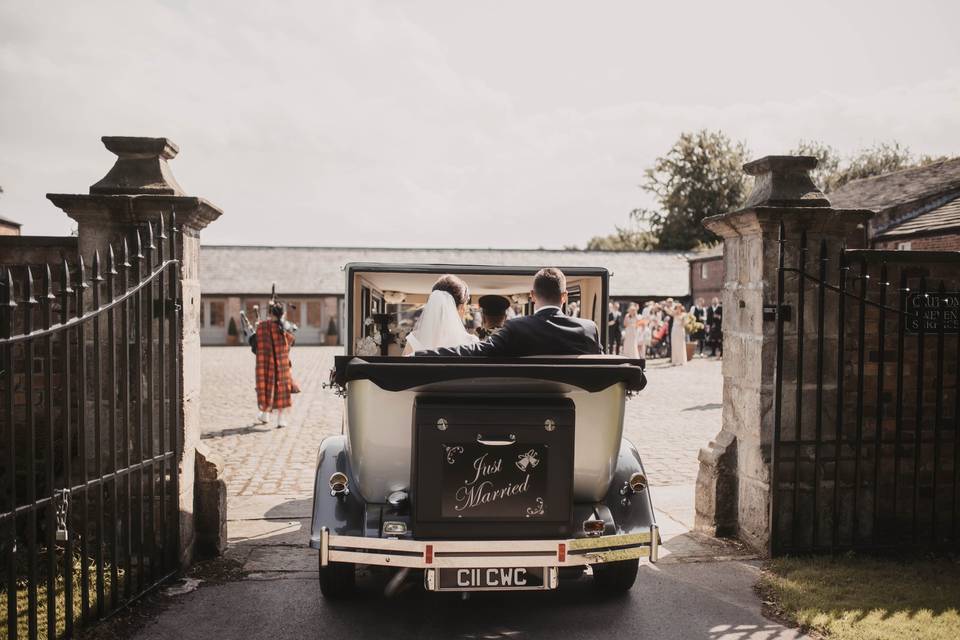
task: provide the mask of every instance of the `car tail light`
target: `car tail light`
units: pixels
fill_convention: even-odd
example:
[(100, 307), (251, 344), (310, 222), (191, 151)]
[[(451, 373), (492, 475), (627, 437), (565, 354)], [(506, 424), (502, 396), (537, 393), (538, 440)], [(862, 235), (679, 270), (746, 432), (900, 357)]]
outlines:
[(588, 536), (598, 536), (602, 535), (605, 527), (605, 523), (603, 520), (593, 519), (583, 521), (583, 531)]
[(566, 551), (567, 551), (565, 543), (559, 543), (557, 550), (557, 559), (559, 563), (564, 563), (566, 560)]
[(425, 564), (432, 564), (434, 555), (434, 550), (432, 544), (425, 545), (424, 558)]
[(335, 472), (329, 477), (330, 495), (336, 497), (342, 497), (349, 494), (348, 483), (348, 478), (343, 472)]

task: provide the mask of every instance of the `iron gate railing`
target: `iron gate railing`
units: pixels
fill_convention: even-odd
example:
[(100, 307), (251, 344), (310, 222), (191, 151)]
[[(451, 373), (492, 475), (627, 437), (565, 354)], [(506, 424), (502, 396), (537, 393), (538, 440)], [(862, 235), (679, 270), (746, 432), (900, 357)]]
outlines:
[[(775, 400), (771, 479), (771, 554), (819, 551), (899, 549), (909, 548), (960, 549), (960, 271), (960, 254), (926, 252), (851, 250), (828, 252), (826, 240), (821, 240), (813, 261), (805, 232), (796, 247), (789, 248), (781, 225), (777, 293)], [(787, 252), (794, 255), (797, 266), (786, 266)]]
[(107, 614), (170, 576), (178, 568), (179, 526), (177, 456), (180, 448), (179, 365), (179, 263), (176, 253), (175, 215), (170, 215), (168, 235), (162, 218), (134, 229), (118, 253), (108, 246), (105, 271), (98, 253), (94, 255), (89, 280), (82, 255), (75, 265), (41, 266), (10, 266), (0, 273), (0, 457), (0, 529), (4, 575), (0, 589), (0, 608), (8, 637), (70, 637), (78, 625)]

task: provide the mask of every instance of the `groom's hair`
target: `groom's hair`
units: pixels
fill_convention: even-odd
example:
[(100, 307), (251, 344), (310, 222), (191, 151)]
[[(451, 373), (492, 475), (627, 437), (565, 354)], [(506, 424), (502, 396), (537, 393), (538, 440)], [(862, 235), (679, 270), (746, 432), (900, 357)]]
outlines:
[(550, 267), (539, 270), (534, 278), (533, 287), (534, 292), (541, 303), (554, 303), (559, 304), (562, 298), (562, 294), (566, 291), (566, 280), (565, 276), (561, 270), (553, 267)]
[(467, 303), (469, 299), (469, 291), (466, 283), (456, 275), (446, 274), (440, 277), (435, 283), (432, 289), (434, 291), (440, 290), (449, 293), (454, 299), (458, 306)]

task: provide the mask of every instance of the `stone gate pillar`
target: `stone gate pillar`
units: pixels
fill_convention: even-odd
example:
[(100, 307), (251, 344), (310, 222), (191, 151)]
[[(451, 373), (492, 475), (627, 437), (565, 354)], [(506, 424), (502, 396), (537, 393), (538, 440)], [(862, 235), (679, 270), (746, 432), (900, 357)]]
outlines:
[(128, 137), (103, 137), (102, 141), (108, 150), (117, 155), (115, 164), (105, 177), (90, 187), (89, 194), (47, 194), (48, 199), (78, 223), (78, 250), (87, 261), (96, 249), (102, 253), (109, 242), (117, 247), (124, 237), (130, 239), (133, 228), (148, 221), (156, 222), (162, 213), (165, 223), (175, 210), (177, 228), (177, 254), (181, 262), (181, 286), (180, 335), (178, 340), (182, 409), (182, 427), (179, 466), (179, 502), (181, 522), (181, 563), (186, 566), (192, 559), (195, 536), (194, 503), (195, 454), (200, 438), (200, 347), (199, 330), (200, 304), (199, 263), (200, 231), (223, 214), (221, 210), (204, 199), (187, 195), (173, 177), (167, 161), (174, 158), (180, 149), (167, 138)]
[[(818, 165), (815, 157), (768, 156), (744, 165), (744, 171), (755, 178), (754, 187), (743, 209), (705, 219), (704, 225), (723, 239), (725, 274), (722, 296), (723, 314), (723, 403), (721, 432), (699, 453), (700, 467), (696, 489), (696, 529), (717, 535), (735, 535), (759, 551), (768, 552), (770, 537), (771, 446), (774, 421), (774, 379), (776, 359), (776, 322), (772, 314), (764, 315), (764, 306), (771, 310), (776, 306), (780, 223), (784, 223), (786, 236), (786, 264), (796, 266), (800, 235), (806, 230), (812, 256), (825, 238), (830, 256), (836, 256), (842, 242), (852, 249), (864, 246), (866, 222), (872, 212), (832, 208), (826, 196), (815, 186), (808, 172)], [(786, 369), (792, 368), (791, 353), (787, 344), (784, 353)], [(787, 298), (785, 305), (796, 309), (795, 301)], [(788, 321), (784, 332), (789, 333), (794, 325)], [(815, 321), (805, 323), (814, 332)], [(796, 292), (796, 284), (786, 290)]]

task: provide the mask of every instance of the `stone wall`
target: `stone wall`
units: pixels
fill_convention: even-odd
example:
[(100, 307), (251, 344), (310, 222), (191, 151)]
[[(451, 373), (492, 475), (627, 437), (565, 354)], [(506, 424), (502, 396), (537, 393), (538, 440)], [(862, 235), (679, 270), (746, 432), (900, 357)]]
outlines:
[[(764, 308), (776, 306), (781, 224), (786, 238), (785, 259), (790, 265), (796, 262), (801, 236), (805, 234), (810, 247), (818, 247), (825, 240), (829, 250), (837, 251), (842, 243), (861, 247), (865, 241), (864, 224), (870, 212), (834, 209), (809, 178), (809, 171), (816, 166), (816, 158), (772, 156), (748, 164), (743, 169), (755, 177), (755, 187), (744, 209), (705, 220), (706, 226), (724, 239), (724, 279), (722, 299), (724, 310), (724, 385), (722, 431), (700, 454), (701, 468), (697, 483), (696, 528), (712, 533), (735, 535), (760, 551), (767, 551), (770, 543), (770, 470), (774, 415), (774, 380), (776, 357), (776, 325)], [(788, 299), (784, 303), (795, 306), (797, 301)]]
[[(185, 566), (192, 561), (195, 536), (195, 495), (196, 452), (200, 431), (199, 251), (201, 230), (220, 216), (221, 211), (203, 199), (185, 195), (170, 173), (167, 161), (176, 155), (178, 147), (166, 139), (105, 137), (102, 142), (119, 157), (109, 174), (90, 188), (90, 194), (48, 194), (47, 198), (78, 223), (78, 237), (60, 238), (21, 237), (0, 239), (0, 265), (15, 265), (15, 289), (21, 297), (23, 265), (34, 266), (35, 296), (42, 293), (42, 276), (49, 264), (58, 293), (64, 258), (69, 262), (74, 286), (79, 279), (78, 259), (82, 256), (86, 263), (85, 283), (92, 286), (94, 253), (99, 252), (102, 272), (105, 276), (109, 247), (113, 246), (118, 262), (122, 259), (124, 240), (136, 265), (136, 232), (163, 219), (166, 225), (176, 215), (175, 251), (180, 261), (181, 283), (179, 299), (171, 302), (178, 311), (179, 335), (167, 337), (169, 347), (178, 350), (177, 391), (181, 430), (177, 439), (177, 464), (180, 494), (177, 498), (180, 516), (180, 563)], [(84, 349), (87, 360), (86, 389), (80, 391), (76, 357), (71, 362), (71, 389), (85, 399), (85, 417), (102, 416), (97, 429), (86, 427), (84, 440), (71, 442), (75, 454), (85, 443), (89, 460), (99, 449), (93, 434), (100, 433), (107, 438), (106, 380), (101, 381), (99, 394), (92, 362), (108, 362), (111, 349), (115, 358), (124, 357), (124, 345), (133, 344), (120, 335), (112, 344), (107, 338), (107, 321), (100, 322), (102, 354), (95, 353), (92, 330), (85, 322)], [(53, 389), (43, 388), (45, 367), (65, 369), (56, 362), (38, 358), (31, 365), (16, 356), (21, 370), (33, 372), (34, 394), (30, 402), (50, 405), (61, 380), (59, 373), (52, 381)], [(156, 340), (159, 314), (144, 303), (143, 326), (153, 326)], [(56, 434), (64, 433), (60, 407), (55, 406), (51, 423)], [(14, 381), (18, 406), (27, 401), (23, 394), (25, 375)], [(142, 410), (157, 418), (171, 408), (147, 404)], [(92, 290), (87, 288), (83, 298), (86, 311), (94, 309)], [(53, 322), (59, 321), (60, 299), (52, 300)], [(130, 387), (138, 390), (144, 382), (131, 372)], [(15, 408), (15, 420), (24, 421), (23, 407)], [(101, 301), (107, 300), (106, 284), (100, 283)], [(75, 298), (68, 307), (72, 317), (77, 311)], [(130, 269), (131, 285), (136, 281), (136, 270)], [(33, 315), (38, 320), (43, 300)], [(134, 405), (145, 402), (132, 396)], [(134, 436), (133, 446), (143, 446)], [(117, 431), (117, 442), (125, 441)], [(122, 291), (118, 277), (117, 292)]]

